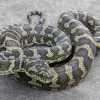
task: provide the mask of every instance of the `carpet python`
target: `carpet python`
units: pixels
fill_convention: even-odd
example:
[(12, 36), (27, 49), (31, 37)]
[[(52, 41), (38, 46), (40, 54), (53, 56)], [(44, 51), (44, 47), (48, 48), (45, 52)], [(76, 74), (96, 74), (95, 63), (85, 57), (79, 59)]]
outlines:
[[(32, 12), (27, 16), (28, 22), (27, 24), (21, 25), (10, 25), (2, 30), (1, 29), (0, 36), (0, 75), (14, 75), (19, 80), (29, 85), (38, 87), (43, 89), (52, 90), (59, 90), (64, 89), (68, 87), (76, 86), (80, 81), (82, 79), (86, 76), (91, 66), (91, 65), (96, 53), (96, 48), (100, 48), (100, 23), (99, 19), (98, 19), (93, 16), (83, 12), (79, 11), (70, 11), (62, 13), (59, 18), (57, 23), (57, 27), (49, 26), (45, 25), (45, 19), (42, 13), (37, 11), (36, 12)], [(39, 16), (39, 20), (34, 26), (34, 22), (32, 20), (32, 16), (36, 16), (35, 15)]]

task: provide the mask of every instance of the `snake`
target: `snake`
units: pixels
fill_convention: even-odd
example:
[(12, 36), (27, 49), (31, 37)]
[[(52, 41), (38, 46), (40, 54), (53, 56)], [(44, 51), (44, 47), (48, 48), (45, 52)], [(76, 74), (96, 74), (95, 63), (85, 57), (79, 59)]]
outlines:
[[(23, 81), (29, 85), (47, 90), (61, 90), (66, 88), (67, 87), (72, 87), (78, 85), (79, 82), (86, 77), (90, 69), (98, 48), (100, 48), (100, 32), (99, 27), (100, 29), (100, 24), (99, 19), (93, 16), (88, 14), (81, 11), (70, 11), (62, 13), (59, 18), (57, 22), (57, 27), (49, 26), (44, 25), (45, 19), (42, 13), (37, 11), (36, 12), (32, 12), (27, 16), (28, 22), (28, 24), (20, 25), (9, 25), (9, 27), (2, 30), (1, 29), (0, 40), (0, 75), (14, 75), (18, 80)], [(38, 15), (40, 20), (39, 21), (35, 26), (33, 22), (32, 21), (32, 16), (35, 16), (33, 15)]]

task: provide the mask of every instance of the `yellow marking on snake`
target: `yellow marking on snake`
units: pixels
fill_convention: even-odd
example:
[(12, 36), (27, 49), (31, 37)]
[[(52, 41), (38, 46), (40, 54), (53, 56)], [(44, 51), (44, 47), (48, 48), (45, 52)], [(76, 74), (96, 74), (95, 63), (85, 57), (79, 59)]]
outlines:
[(34, 57), (37, 57), (38, 59), (39, 55), (36, 48), (32, 48), (34, 49), (30, 49), (33, 51), (34, 55)]
[(44, 44), (44, 40), (42, 36), (40, 39), (42, 44), (43, 42)]
[(28, 42), (25, 38), (24, 43), (25, 41), (25, 45), (28, 45)]
[(77, 51), (82, 48), (85, 48), (88, 52), (88, 57), (91, 57), (89, 58), (94, 59), (94, 57), (93, 52), (91, 48), (88, 44), (83, 44), (85, 45), (79, 46), (76, 47), (76, 51)]
[(93, 36), (92, 38), (89, 34), (82, 34), (84, 35), (77, 36), (75, 37), (75, 41), (80, 42), (78, 41), (82, 38), (86, 38), (92, 41), (93, 44), (96, 45), (96, 43), (94, 39), (93, 40)]
[(59, 76), (57, 72), (56, 72), (54, 68), (51, 68), (51, 72), (52, 71), (54, 76), (52, 80), (52, 84), (50, 86), (51, 88), (55, 88), (60, 87), (60, 85), (56, 83), (58, 79), (58, 75)]
[[(39, 80), (40, 80), (44, 83), (49, 83), (49, 79), (44, 80), (44, 79), (41, 78), (34, 74), (32, 74), (28, 72), (29, 70), (28, 71), (24, 70), (26, 74), (27, 75), (33, 79), (34, 79), (34, 81), (38, 79)], [(50, 79), (50, 81), (51, 81), (51, 80)]]
[(15, 66), (15, 60), (12, 60), (9, 68), (9, 71), (13, 73), (13, 69)]
[(70, 80), (73, 80), (72, 67), (71, 66), (66, 64), (65, 67), (65, 72), (68, 76)]
[(53, 57), (54, 53), (53, 55), (53, 51), (52, 53), (51, 50), (48, 48), (46, 48), (47, 52), (48, 52), (46, 56), (49, 57)]
[(58, 80), (58, 76), (59, 76), (57, 72), (56, 72), (54, 68), (51, 68), (51, 72), (53, 73), (54, 77), (52, 78), (52, 82), (56, 82)]
[(88, 28), (84, 27), (82, 26), (84, 25), (79, 24), (81, 25), (76, 26), (75, 28), (71, 29), (71, 32), (72, 34), (78, 32), (75, 30), (79, 29), (82, 29), (83, 31), (83, 29), (88, 31)]
[(84, 58), (82, 57), (75, 57), (72, 59), (76, 59), (80, 62), (78, 64), (80, 65), (78, 66), (81, 70), (83, 73), (84, 74), (80, 76), (83, 77), (85, 76), (87, 71), (86, 71), (84, 63)]
[(37, 37), (33, 36), (33, 42), (32, 40), (33, 43), (36, 42), (36, 38)]
[(20, 61), (19, 69), (21, 69), (21, 63), (23, 59), (24, 56), (25, 58), (25, 56), (22, 49), (19, 47), (7, 47), (8, 52), (9, 51), (13, 51), (16, 50), (20, 52), (20, 57), (19, 55)]

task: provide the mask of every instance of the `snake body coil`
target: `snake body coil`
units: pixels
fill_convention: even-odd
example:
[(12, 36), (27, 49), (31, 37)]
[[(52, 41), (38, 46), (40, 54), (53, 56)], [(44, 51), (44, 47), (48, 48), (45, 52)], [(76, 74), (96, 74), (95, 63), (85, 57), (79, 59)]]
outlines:
[[(61, 14), (61, 15), (58, 21), (58, 28), (52, 27), (54, 26), (49, 26), (43, 29), (43, 25), (45, 20), (44, 17), (42, 20), (42, 14), (38, 12), (32, 12), (27, 16), (29, 24), (21, 25), (17, 26), (19, 25), (10, 26), (6, 29), (1, 32), (0, 41), (0, 75), (5, 75), (14, 74), (21, 81), (25, 81), (25, 83), (39, 87), (45, 89), (63, 89), (67, 87), (68, 86), (73, 86), (78, 84), (80, 80), (84, 78), (87, 74), (91, 66), (91, 65), (96, 53), (96, 47), (100, 47), (99, 39), (99, 29), (100, 27), (99, 20), (95, 19), (94, 17), (87, 14), (87, 15), (82, 12), (68, 12)], [(34, 15), (39, 15), (41, 20), (39, 22), (34, 28), (31, 21), (31, 17)], [(71, 55), (73, 47), (75, 48), (74, 53), (72, 59), (70, 59), (70, 61), (65, 62), (62, 64), (58, 64), (60, 63), (66, 59)], [(52, 66), (50, 65), (53, 64)]]

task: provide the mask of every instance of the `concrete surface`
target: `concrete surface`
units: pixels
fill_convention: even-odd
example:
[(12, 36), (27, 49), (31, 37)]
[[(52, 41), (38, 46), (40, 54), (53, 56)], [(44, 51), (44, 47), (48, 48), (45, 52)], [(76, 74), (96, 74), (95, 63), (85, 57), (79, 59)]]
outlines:
[[(84, 81), (79, 84), (79, 86), (75, 87), (75, 88), (58, 92), (52, 92), (42, 91), (34, 89), (29, 88), (24, 86), (20, 84), (14, 80), (10, 78), (6, 77), (0, 77), (0, 100), (100, 100), (100, 64), (100, 55), (97, 57), (96, 57), (95, 61), (94, 61), (90, 72)], [(23, 23), (26, 17), (26, 15), (29, 11), (36, 10), (40, 10), (44, 12), (47, 16), (47, 23), (50, 24), (55, 25), (58, 17), (61, 13), (69, 9), (79, 9), (91, 12), (92, 13), (97, 16), (100, 16), (100, 0), (0, 0), (0, 26), (4, 26), (9, 24), (18, 23)]]

